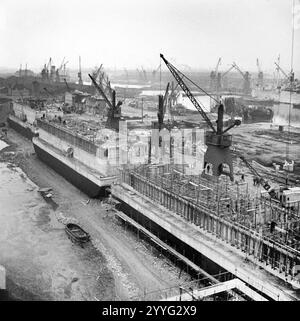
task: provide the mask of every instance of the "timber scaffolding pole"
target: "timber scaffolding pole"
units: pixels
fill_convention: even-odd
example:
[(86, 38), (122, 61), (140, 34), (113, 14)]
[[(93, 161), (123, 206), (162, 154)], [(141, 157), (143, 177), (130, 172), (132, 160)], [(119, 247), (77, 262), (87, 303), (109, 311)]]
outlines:
[(288, 234), (271, 233), (268, 224), (273, 216), (283, 215), (285, 211), (278, 207), (274, 209), (270, 207), (269, 201), (262, 197), (251, 197), (241, 192), (242, 188), (247, 189), (244, 184), (229, 184), (222, 182), (213, 183), (197, 176), (184, 175), (180, 170), (181, 166), (163, 165), (150, 165), (148, 166), (140, 166), (135, 170), (122, 170), (120, 174), (121, 184), (125, 183), (137, 191), (193, 224), (239, 250), (247, 258), (288, 282), (300, 286), (299, 282), (294, 272), (294, 266), (300, 264), (299, 242), (287, 242)]
[[(160, 240), (157, 236), (153, 234), (145, 228), (122, 212), (115, 211), (116, 216), (126, 223), (124, 224), (128, 223), (136, 229), (138, 234), (141, 232), (149, 238), (153, 242), (159, 247), (175, 257), (177, 261), (178, 260), (186, 264), (186, 266), (197, 272), (198, 278), (192, 281), (183, 283), (179, 286), (180, 290), (188, 289), (192, 289), (192, 292), (198, 288), (203, 288), (207, 284), (221, 284), (226, 281), (231, 280), (234, 276), (229, 272), (221, 272), (215, 275), (211, 275), (178, 252), (166, 243)], [(162, 290), (154, 291), (147, 292), (145, 288), (144, 296), (143, 300), (148, 299), (153, 299), (151, 295), (159, 293), (162, 299), (167, 299), (171, 296), (175, 295), (174, 291), (177, 292), (178, 286), (173, 286)], [(246, 300), (241, 296), (230, 289), (228, 289), (227, 293), (227, 297), (234, 297), (241, 302)], [(263, 300), (267, 300), (256, 293), (252, 291), (256, 295), (254, 296), (258, 296)], [(137, 300), (141, 299), (141, 296), (133, 298)]]
[(285, 228), (287, 224), (293, 224), (294, 228), (299, 228), (299, 208), (295, 207), (297, 211), (291, 211), (291, 209), (285, 209), (280, 206), (261, 194), (260, 186), (256, 185), (255, 187), (248, 182), (242, 181), (231, 183), (227, 177), (220, 177), (213, 182), (201, 177), (201, 175), (186, 175), (182, 169), (182, 165), (174, 165), (167, 164), (163, 165), (143, 165), (132, 169), (132, 172), (139, 174), (160, 187), (183, 197), (192, 203), (202, 205), (216, 212), (220, 216), (241, 224), (249, 228), (259, 231), (267, 225), (272, 220), (277, 222), (278, 227)]

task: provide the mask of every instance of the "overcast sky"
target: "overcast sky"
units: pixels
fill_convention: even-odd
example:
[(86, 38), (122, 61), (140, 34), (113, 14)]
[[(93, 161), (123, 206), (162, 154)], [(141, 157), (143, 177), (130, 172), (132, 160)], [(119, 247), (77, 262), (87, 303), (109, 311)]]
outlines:
[[(146, 69), (159, 66), (159, 52), (163, 53), (167, 59), (181, 65), (185, 64), (197, 68), (213, 69), (219, 57), (222, 57), (221, 69), (226, 69), (233, 60), (244, 70), (256, 70), (256, 60), (258, 56), (263, 69), (272, 70), (277, 56), (281, 54), (281, 63), (286, 70), (290, 70), (291, 51), (292, 9), (292, 0), (105, 0), (48, 0), (0, 0), (0, 37), (1, 41), (0, 66), (17, 68), (21, 64), (28, 63), (28, 67), (33, 69), (40, 68), (51, 57), (58, 66), (64, 57), (70, 61), (69, 67), (78, 67), (78, 55), (81, 55), (83, 67), (92, 67), (101, 63), (105, 66), (130, 69), (142, 66)], [(300, 71), (300, 26), (295, 31), (295, 51), (294, 68)], [(300, 0), (295, 0), (297, 6), (300, 6)]]

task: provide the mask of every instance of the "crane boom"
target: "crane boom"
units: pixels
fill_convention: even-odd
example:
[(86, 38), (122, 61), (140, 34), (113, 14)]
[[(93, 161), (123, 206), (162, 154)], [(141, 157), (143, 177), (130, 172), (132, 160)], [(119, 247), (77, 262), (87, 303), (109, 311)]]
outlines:
[(165, 108), (166, 106), (167, 100), (169, 93), (169, 91), (170, 83), (168, 82), (165, 93), (163, 98), (164, 106), (164, 110), (165, 112)]
[(272, 198), (276, 199), (277, 197), (275, 192), (271, 187), (267, 180), (265, 180), (247, 160), (245, 157), (236, 151), (233, 151), (233, 153), (237, 155), (245, 164), (250, 170), (251, 172), (255, 174), (256, 177), (258, 177), (263, 188), (268, 192), (271, 197)]
[(259, 74), (261, 71), (261, 67), (260, 66), (259, 59), (257, 58), (256, 62)]
[(79, 56), (79, 66), (78, 79), (78, 83), (81, 87), (83, 84), (82, 78), (81, 65), (81, 56)]
[(107, 97), (102, 89), (97, 83), (93, 77), (89, 74), (88, 74), (94, 85), (99, 92), (105, 100), (109, 107), (113, 109), (113, 106), (109, 99)]
[(66, 80), (66, 78), (64, 78), (64, 81), (66, 85), (68, 91), (70, 92), (70, 88)]
[(221, 63), (221, 56), (218, 60), (215, 70), (215, 74), (217, 75), (218, 74), (218, 70)]
[(233, 64), (228, 70), (223, 73), (221, 77), (222, 77), (222, 78), (234, 68)]
[[(166, 60), (162, 54), (160, 54), (160, 56), (163, 60), (170, 71), (182, 89), (198, 111), (211, 129), (212, 129), (215, 134), (216, 130), (212, 123), (199, 103), (195, 98), (185, 83), (184, 84), (183, 77), (184, 75), (178, 70), (168, 61)], [(181, 78), (179, 74), (179, 72), (182, 76)]]
[(62, 70), (64, 64), (65, 58), (66, 57), (64, 57), (59, 68), (57, 69)]
[(245, 77), (245, 75), (243, 71), (241, 71), (241, 70), (237, 65), (234, 61), (233, 66), (239, 73), (240, 71), (240, 73), (243, 77), (244, 79)]
[(51, 67), (52, 60), (51, 56), (50, 58), (47, 65), (47, 66), (48, 71), (50, 66)]
[(279, 64), (275, 62), (275, 64), (278, 70), (280, 70), (285, 77), (289, 79), (290, 78), (279, 65)]
[(94, 75), (95, 79), (96, 81), (98, 77), (102, 68), (103, 64), (101, 64), (99, 68), (97, 70)]

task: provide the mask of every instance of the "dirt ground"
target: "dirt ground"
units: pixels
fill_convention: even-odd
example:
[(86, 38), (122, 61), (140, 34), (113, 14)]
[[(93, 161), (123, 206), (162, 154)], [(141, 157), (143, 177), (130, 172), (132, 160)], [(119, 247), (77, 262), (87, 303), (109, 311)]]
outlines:
[[(9, 129), (6, 141), (11, 145), (0, 152), (0, 161), (8, 162), (21, 168), (28, 177), (32, 181), (39, 187), (52, 187), (54, 192), (53, 199), (55, 206), (48, 204), (39, 196), (43, 211), (38, 214), (38, 220), (44, 220), (45, 212), (54, 211), (56, 216), (71, 217), (75, 218), (92, 237), (92, 245), (87, 249), (79, 248), (68, 240), (61, 225), (59, 227), (60, 233), (58, 238), (57, 228), (50, 234), (49, 229), (44, 230), (43, 241), (52, 254), (52, 259), (47, 260), (41, 255), (39, 259), (42, 266), (53, 271), (57, 268), (55, 260), (55, 249), (61, 247), (61, 255), (68, 253), (68, 263), (61, 261), (66, 266), (60, 266), (60, 270), (64, 270), (69, 282), (64, 288), (64, 292), (59, 288), (51, 287), (51, 292), (44, 281), (39, 283), (42, 288), (38, 292), (34, 287), (34, 282), (27, 282), (28, 287), (22, 285), (25, 281), (26, 276), (22, 274), (22, 270), (12, 270), (9, 279), (10, 287), (15, 289), (20, 299), (41, 299), (41, 297), (36, 298), (34, 294), (36, 292), (45, 294), (42, 299), (71, 300), (127, 300), (160, 299), (164, 289), (181, 284), (189, 280), (189, 276), (183, 273), (166, 259), (162, 257), (147, 243), (139, 241), (134, 233), (125, 230), (106, 204), (100, 200), (91, 200), (85, 195), (37, 158), (32, 145), (30, 141), (24, 138), (13, 130)], [(33, 242), (32, 260), (34, 258), (35, 248), (38, 248), (38, 242)], [(30, 259), (26, 259), (27, 268), (30, 272), (31, 265)], [(52, 283), (58, 280), (58, 275), (54, 272)], [(79, 288), (74, 287), (70, 290), (73, 283), (81, 284)], [(77, 281), (78, 275), (83, 278), (84, 282)], [(74, 273), (68, 273), (71, 265)]]
[[(275, 126), (270, 123), (257, 123), (253, 124), (243, 124), (235, 128), (231, 129), (230, 133), (233, 135), (233, 146), (244, 155), (245, 155), (248, 160), (254, 160), (265, 166), (272, 166), (272, 163), (276, 163), (282, 166), (287, 157), (295, 162), (294, 172), (293, 174), (300, 177), (300, 165), (298, 161), (300, 158), (300, 131), (295, 128), (291, 129), (289, 134), (287, 131), (281, 132), (279, 131), (278, 126)], [(290, 145), (286, 143), (290, 141)]]

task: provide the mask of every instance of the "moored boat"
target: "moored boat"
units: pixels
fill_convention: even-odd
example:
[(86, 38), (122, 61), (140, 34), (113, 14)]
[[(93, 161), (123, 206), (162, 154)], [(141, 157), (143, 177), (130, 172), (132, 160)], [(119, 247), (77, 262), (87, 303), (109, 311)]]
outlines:
[(65, 225), (65, 230), (69, 238), (74, 242), (76, 242), (80, 244), (81, 245), (89, 241), (90, 239), (90, 235), (82, 229), (79, 225), (73, 223), (69, 223)]

